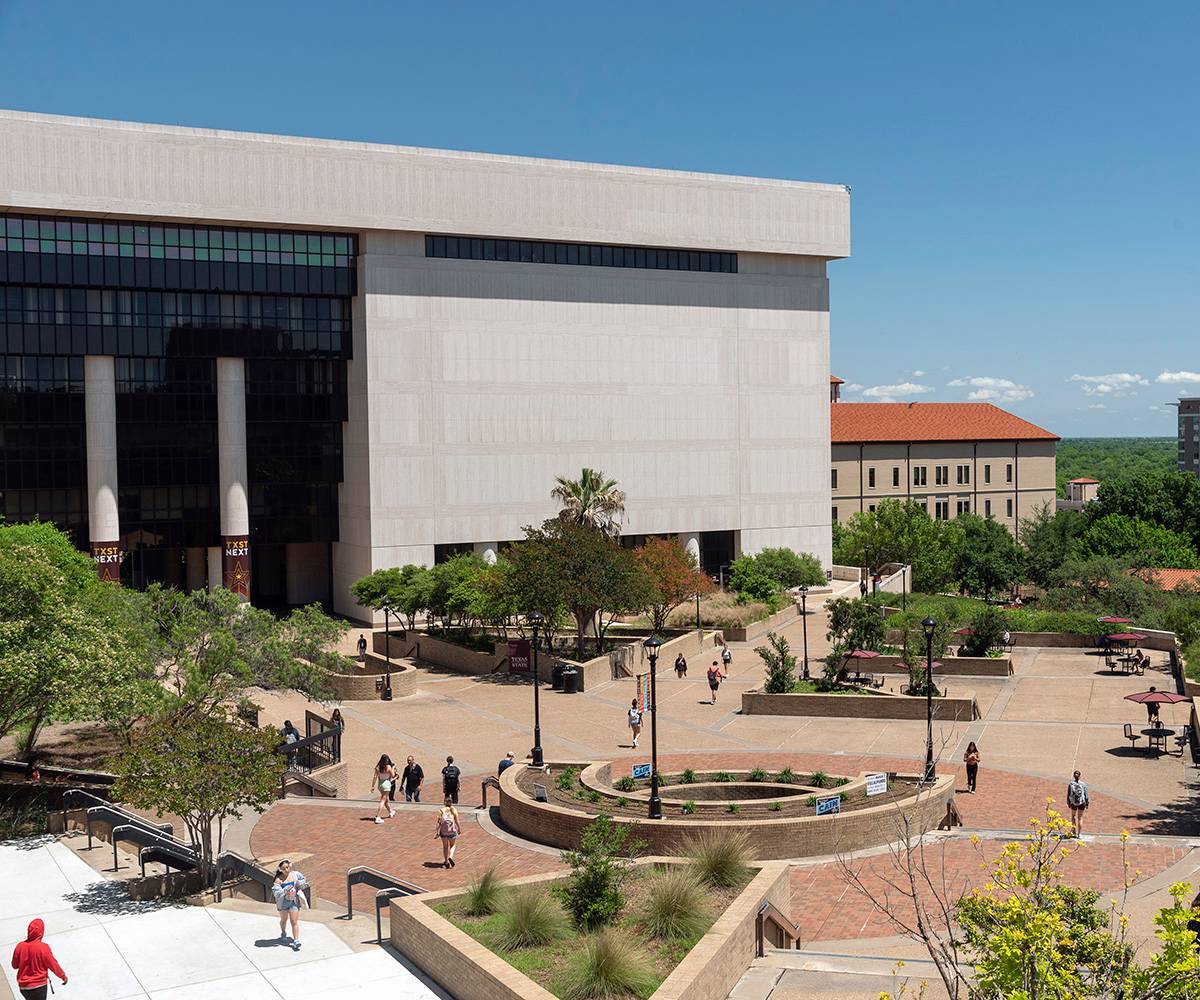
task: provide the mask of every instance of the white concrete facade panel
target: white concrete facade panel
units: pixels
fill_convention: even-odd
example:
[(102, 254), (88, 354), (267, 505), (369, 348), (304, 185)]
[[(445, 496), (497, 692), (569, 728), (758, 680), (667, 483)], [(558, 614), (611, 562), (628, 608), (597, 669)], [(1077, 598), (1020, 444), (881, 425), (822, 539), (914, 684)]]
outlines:
[(118, 484), (115, 362), (112, 356), (86, 356), (84, 360), (85, 404), (88, 503), (90, 540), (94, 543), (113, 543), (118, 541), (120, 533), (118, 507)]
[(222, 535), (246, 537), (249, 533), (245, 382), (245, 361), (240, 358), (217, 358), (216, 365), (218, 452), (220, 487), (220, 519)]

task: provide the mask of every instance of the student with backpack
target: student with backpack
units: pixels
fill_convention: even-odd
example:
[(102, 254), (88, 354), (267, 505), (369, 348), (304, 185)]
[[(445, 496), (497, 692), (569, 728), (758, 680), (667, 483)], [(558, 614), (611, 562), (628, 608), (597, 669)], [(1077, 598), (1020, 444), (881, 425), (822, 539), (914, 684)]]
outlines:
[(707, 672), (707, 678), (710, 689), (711, 697), (711, 704), (715, 704), (717, 699), (717, 694), (721, 681), (724, 677), (719, 662), (714, 660)]
[(454, 853), (457, 840), (461, 832), (461, 827), (458, 813), (451, 798), (447, 795), (444, 800), (443, 807), (438, 811), (436, 826), (436, 837), (441, 841), (443, 853), (443, 868), (455, 868)]
[(631, 699), (631, 706), (627, 713), (627, 717), (628, 725), (632, 733), (632, 747), (637, 748), (639, 738), (642, 726), (642, 715), (638, 708), (637, 698)]
[(445, 798), (454, 804), (458, 804), (459, 789), (461, 774), (461, 770), (455, 765), (453, 756), (447, 756), (446, 765), (442, 770), (443, 784), (443, 793)]

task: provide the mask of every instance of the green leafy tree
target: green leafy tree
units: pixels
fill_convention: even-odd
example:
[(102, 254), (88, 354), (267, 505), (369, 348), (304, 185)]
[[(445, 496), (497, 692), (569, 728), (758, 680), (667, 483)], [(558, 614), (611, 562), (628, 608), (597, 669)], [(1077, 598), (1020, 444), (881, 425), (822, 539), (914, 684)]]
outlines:
[(1025, 558), (1025, 573), (1031, 581), (1043, 587), (1048, 586), (1052, 575), (1060, 566), (1075, 554), (1079, 537), (1086, 526), (1085, 518), (1079, 512), (1070, 510), (1055, 511), (1050, 504), (1044, 504), (1029, 518), (1020, 522), (1020, 539)]
[(1056, 448), (1056, 472), (1059, 496), (1066, 496), (1066, 485), (1070, 480), (1081, 477), (1091, 477), (1103, 483), (1128, 477), (1137, 478), (1162, 475), (1175, 471), (1177, 457), (1176, 438), (1087, 438), (1063, 439)]
[(766, 603), (774, 609), (778, 607), (780, 586), (776, 579), (767, 573), (753, 556), (740, 556), (730, 564), (728, 580), (729, 586), (737, 595), (738, 603), (743, 604), (757, 601)]
[(774, 632), (768, 632), (766, 637), (768, 645), (756, 647), (755, 651), (763, 661), (767, 674), (764, 688), (767, 694), (780, 694), (792, 692), (796, 683), (796, 657), (791, 654), (788, 640)]
[(390, 567), (376, 571), (356, 581), (350, 588), (357, 604), (376, 610), (381, 610), (385, 597), (390, 603), (390, 611), (403, 619), (408, 630), (414, 629), (417, 617), (427, 609), (432, 587), (432, 573), (427, 567), (409, 564), (402, 567)]
[(1020, 580), (1024, 559), (1022, 551), (1007, 529), (992, 519), (985, 519), (973, 514), (964, 514), (956, 518), (962, 541), (957, 553), (955, 573), (963, 588), (969, 593), (982, 596), (987, 600), (992, 594), (1007, 592)]
[(664, 628), (668, 617), (673, 610), (697, 594), (705, 595), (715, 588), (710, 578), (698, 568), (694, 558), (674, 539), (652, 538), (635, 551), (635, 558), (647, 578), (648, 585), (646, 593), (648, 600), (644, 610), (650, 618), (653, 630), (658, 633)]
[(1149, 521), (1116, 513), (1092, 520), (1078, 541), (1079, 554), (1083, 556), (1109, 556), (1126, 560), (1135, 566), (1191, 569), (1200, 568), (1200, 560), (1189, 536)]
[(631, 828), (625, 824), (615, 824), (609, 816), (600, 814), (595, 821), (582, 830), (579, 850), (562, 852), (561, 859), (573, 869), (564, 884), (553, 889), (580, 929), (589, 930), (611, 923), (625, 905), (621, 886), (630, 874), (633, 857), (644, 848), (645, 843), (630, 840)]
[(760, 571), (775, 581), (780, 588), (788, 589), (804, 585), (820, 585), (826, 583), (825, 573), (817, 557), (808, 553), (797, 553), (790, 548), (781, 547), (777, 548), (765, 548), (752, 558)]
[(579, 479), (575, 480), (565, 477), (556, 477), (556, 485), (550, 495), (562, 505), (559, 517), (566, 522), (593, 528), (612, 538), (619, 538), (621, 525), (624, 515), (626, 497), (615, 479), (606, 478), (603, 472), (584, 468)]
[(1200, 480), (1188, 473), (1172, 471), (1160, 474), (1129, 475), (1101, 482), (1096, 502), (1086, 505), (1084, 512), (1091, 523), (1115, 514), (1156, 525), (1189, 538), (1194, 549), (1200, 550)]
[(632, 553), (595, 528), (569, 521), (551, 519), (538, 528), (526, 527), (526, 539), (509, 550), (517, 603), (529, 611), (538, 610), (549, 618), (546, 605), (565, 608), (575, 621), (577, 657), (585, 656), (585, 636), (589, 625), (593, 627), (598, 643), (602, 643), (606, 626), (596, 620), (604, 611), (611, 615), (641, 610), (649, 603), (650, 581)]
[(870, 600), (843, 598), (837, 598), (826, 603), (828, 622), (827, 638), (834, 646), (836, 652), (843, 653), (857, 649), (878, 651), (884, 641), (885, 627), (881, 606)]
[(912, 566), (913, 588), (918, 591), (937, 592), (954, 583), (956, 557), (961, 543), (959, 531), (954, 521), (937, 521), (931, 518), (924, 506), (909, 500), (885, 499), (880, 502), (875, 510), (852, 515), (842, 533), (839, 560), (845, 564), (877, 569), (887, 563), (905, 563)]
[(22, 751), (32, 754), (41, 726), (50, 721), (94, 718), (114, 697), (134, 700), (139, 652), (135, 634), (124, 630), (120, 589), (98, 581), (92, 560), (75, 550), (68, 537), (50, 524), (38, 523), (0, 526), (0, 737), (16, 729), (23, 730)]
[(277, 737), (272, 731), (251, 728), (214, 713), (154, 723), (138, 731), (129, 746), (114, 762), (118, 779), (113, 789), (116, 799), (140, 809), (179, 816), (185, 821), (190, 839), (197, 845), (206, 886), (215, 884), (215, 859), (222, 849), (224, 825), (228, 819), (240, 817), (247, 808), (261, 813), (277, 796), (284, 770), (284, 759), (275, 752)]
[(984, 606), (970, 619), (969, 626), (973, 633), (965, 638), (963, 646), (967, 656), (985, 657), (989, 651), (1002, 645), (1004, 636), (1008, 629), (1007, 617), (1002, 609), (992, 606)]

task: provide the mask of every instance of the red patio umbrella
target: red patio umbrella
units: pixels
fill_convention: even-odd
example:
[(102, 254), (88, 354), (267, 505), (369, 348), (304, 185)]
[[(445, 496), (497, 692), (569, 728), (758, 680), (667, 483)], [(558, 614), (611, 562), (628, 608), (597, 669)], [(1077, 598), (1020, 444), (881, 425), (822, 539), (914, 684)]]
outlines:
[(846, 654), (847, 658), (864, 659), (874, 658), (880, 655), (878, 652), (864, 649), (856, 649)]
[(1129, 700), (1141, 704), (1153, 703), (1158, 704), (1171, 704), (1185, 702), (1191, 700), (1185, 696), (1166, 691), (1155, 690), (1137, 693), (1125, 696), (1125, 700)]
[(955, 630), (953, 634), (960, 636), (973, 636), (977, 634), (975, 629), (970, 627), (964, 627)]
[(1110, 641), (1119, 642), (1138, 642), (1146, 639), (1146, 635), (1135, 633), (1126, 632), (1111, 634), (1105, 637)]
[(1097, 619), (1098, 623), (1109, 624), (1133, 624), (1133, 619), (1117, 616), (1105, 616)]

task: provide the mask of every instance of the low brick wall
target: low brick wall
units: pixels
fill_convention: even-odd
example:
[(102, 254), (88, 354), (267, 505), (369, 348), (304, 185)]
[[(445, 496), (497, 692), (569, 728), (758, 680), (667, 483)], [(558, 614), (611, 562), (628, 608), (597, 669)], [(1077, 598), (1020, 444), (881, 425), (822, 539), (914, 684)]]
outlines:
[[(945, 656), (936, 661), (941, 666), (935, 667), (935, 675), (956, 676), (1006, 677), (1014, 673), (1010, 657), (973, 657)], [(852, 661), (851, 671), (856, 666), (863, 672), (907, 674), (900, 656), (882, 655), (871, 660)]]
[[(368, 654), (365, 663), (352, 674), (329, 673), (329, 680), (338, 701), (355, 701), (378, 700), (380, 695), (376, 688), (376, 680), (387, 673), (386, 659)], [(416, 690), (416, 670), (412, 665), (394, 661), (391, 666), (393, 700), (413, 695)]]
[[(926, 716), (926, 698), (885, 693), (855, 695), (809, 694), (768, 694), (755, 690), (742, 693), (742, 715), (924, 720)], [(934, 718), (939, 721), (971, 721), (980, 717), (973, 694), (933, 699)]]
[[(391, 945), (454, 997), (494, 1000), (552, 1000), (554, 996), (430, 908), (429, 904), (462, 895), (461, 888), (395, 899), (390, 902), (389, 916)], [(756, 913), (766, 900), (785, 913), (789, 912), (790, 879), (788, 866), (768, 863), (761, 866), (756, 876), (652, 995), (650, 1000), (724, 1000), (756, 956)], [(552, 874), (515, 879), (509, 884), (526, 885), (550, 882), (562, 877)], [(637, 864), (646, 865), (671, 860), (663, 858), (640, 858)]]
[(382, 632), (373, 632), (373, 651), (382, 657), (390, 644), (392, 660), (408, 658), (420, 659), (456, 672), (477, 676), (491, 674), (507, 660), (507, 653), (482, 653), (417, 631), (405, 632), (395, 631), (389, 636)]
[(791, 604), (765, 619), (752, 623), (746, 627), (734, 628), (726, 628), (720, 630), (726, 642), (741, 642), (754, 640), (800, 616), (800, 609), (798, 605)]
[[(614, 823), (635, 826), (634, 837), (647, 842), (650, 852), (667, 855), (679, 854), (688, 835), (707, 828), (744, 830), (749, 837), (754, 858), (775, 859), (818, 856), (867, 848), (897, 841), (902, 828), (901, 817), (908, 817), (912, 831), (934, 829), (943, 818), (954, 793), (954, 778), (943, 775), (929, 791), (903, 799), (881, 796), (881, 805), (830, 816), (789, 817), (774, 819), (689, 820), (665, 818), (659, 821), (614, 817)], [(593, 814), (551, 803), (537, 803), (516, 784), (520, 766), (507, 769), (500, 779), (500, 811), (504, 826), (519, 836), (562, 849), (577, 849), (582, 829), (595, 820)]]

